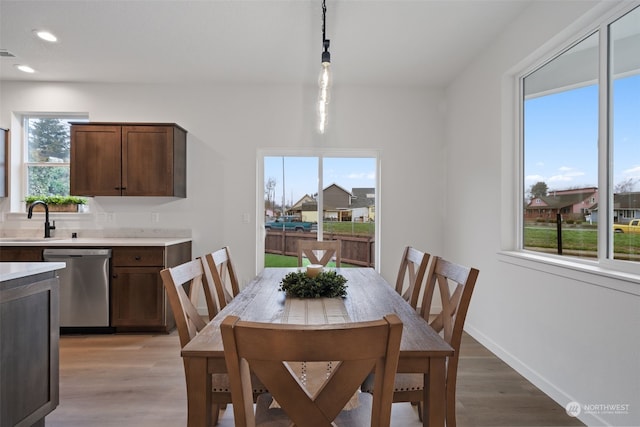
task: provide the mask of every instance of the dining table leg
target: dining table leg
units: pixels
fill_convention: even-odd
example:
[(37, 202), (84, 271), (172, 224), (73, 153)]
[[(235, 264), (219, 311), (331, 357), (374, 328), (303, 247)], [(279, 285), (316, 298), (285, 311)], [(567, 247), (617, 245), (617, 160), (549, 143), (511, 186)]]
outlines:
[(445, 390), (446, 384), (446, 357), (431, 357), (429, 363), (429, 373), (425, 374), (425, 378), (423, 402), (423, 427), (445, 427), (446, 399), (446, 394)]
[(211, 376), (207, 372), (207, 359), (203, 357), (184, 357), (187, 392), (188, 416), (187, 423), (188, 427), (208, 427), (211, 425), (212, 413), (211, 396), (212, 390)]

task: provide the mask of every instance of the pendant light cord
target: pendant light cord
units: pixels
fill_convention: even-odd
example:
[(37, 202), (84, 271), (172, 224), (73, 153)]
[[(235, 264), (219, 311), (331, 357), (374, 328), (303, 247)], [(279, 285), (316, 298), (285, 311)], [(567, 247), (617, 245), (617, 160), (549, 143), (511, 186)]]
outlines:
[(330, 55), (328, 50), (330, 45), (330, 41), (326, 37), (326, 0), (323, 0), (322, 5), (322, 27), (323, 49), (324, 47), (323, 56), (323, 63), (325, 60), (330, 63)]
[(322, 25), (322, 29), (323, 45), (326, 40), (326, 27), (325, 29), (326, 21), (326, 0), (323, 0), (322, 7), (322, 17), (323, 21)]
[(322, 0), (322, 46), (324, 47), (324, 51), (327, 52), (329, 49), (329, 40), (327, 40), (326, 24), (327, 22), (327, 5), (326, 0)]

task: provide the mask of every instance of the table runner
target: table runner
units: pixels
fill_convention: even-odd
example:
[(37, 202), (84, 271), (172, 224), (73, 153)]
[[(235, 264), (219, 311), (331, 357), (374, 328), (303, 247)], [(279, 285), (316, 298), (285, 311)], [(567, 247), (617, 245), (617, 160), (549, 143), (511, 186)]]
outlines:
[[(351, 322), (342, 298), (324, 298), (312, 299), (292, 298), (286, 297), (284, 311), (280, 323), (311, 325), (345, 323)], [(292, 364), (288, 364), (291, 370), (295, 373), (309, 393), (313, 396), (322, 385), (331, 373), (335, 362), (328, 361), (326, 362), (304, 362)], [(358, 393), (355, 393), (345, 407), (346, 411), (358, 407)], [(274, 399), (270, 407), (275, 408), (280, 407)]]

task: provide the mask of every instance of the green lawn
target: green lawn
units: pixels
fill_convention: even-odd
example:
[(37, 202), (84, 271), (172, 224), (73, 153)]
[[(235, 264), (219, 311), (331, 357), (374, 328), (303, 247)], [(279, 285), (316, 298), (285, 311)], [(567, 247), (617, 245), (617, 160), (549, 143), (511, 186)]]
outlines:
[(364, 236), (369, 236), (373, 237), (375, 233), (375, 223), (373, 222), (366, 223), (352, 222), (341, 222), (329, 221), (323, 223), (324, 233), (336, 233), (340, 234)]
[[(297, 267), (297, 257), (291, 256), (286, 256), (274, 254), (265, 254), (265, 267)], [(327, 267), (335, 267), (335, 262), (332, 261), (327, 264)], [(355, 267), (349, 264), (341, 263), (341, 267)], [(303, 259), (303, 265), (305, 266), (309, 264), (309, 262), (307, 259)]]
[[(573, 229), (562, 229), (562, 250), (591, 252), (595, 255), (597, 251), (597, 233), (596, 229), (579, 228)], [(557, 249), (557, 231), (555, 227), (525, 227), (524, 232), (524, 248), (544, 248)], [(636, 255), (640, 255), (640, 234), (614, 233), (614, 254)]]

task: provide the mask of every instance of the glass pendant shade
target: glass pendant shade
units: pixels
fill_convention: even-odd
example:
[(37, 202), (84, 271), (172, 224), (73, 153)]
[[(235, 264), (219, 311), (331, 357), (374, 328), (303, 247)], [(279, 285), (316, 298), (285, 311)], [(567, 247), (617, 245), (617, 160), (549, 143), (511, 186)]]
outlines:
[(331, 85), (331, 71), (330, 62), (322, 62), (322, 66), (318, 82), (319, 86), (318, 107), (318, 129), (320, 133), (324, 133), (328, 118), (328, 106), (330, 99), (330, 93), (329, 89)]

